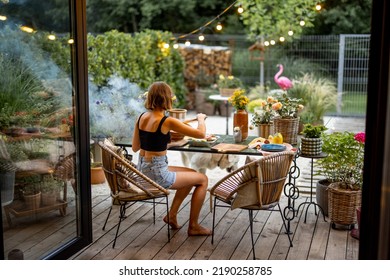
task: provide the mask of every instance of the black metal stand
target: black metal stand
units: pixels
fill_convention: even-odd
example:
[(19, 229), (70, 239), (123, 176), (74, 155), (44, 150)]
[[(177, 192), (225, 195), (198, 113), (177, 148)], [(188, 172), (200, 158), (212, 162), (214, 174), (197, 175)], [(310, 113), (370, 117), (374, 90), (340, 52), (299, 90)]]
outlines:
[(321, 154), (313, 156), (300, 154), (299, 156), (303, 157), (304, 158), (310, 158), (311, 160), (311, 166), (310, 185), (310, 200), (302, 203), (298, 206), (298, 208), (296, 212), (298, 214), (301, 206), (307, 205), (306, 211), (305, 214), (305, 218), (304, 222), (306, 223), (307, 217), (307, 213), (310, 206), (310, 205), (314, 205), (315, 211), (315, 215), (317, 215), (317, 207), (322, 214), (325, 222), (326, 222), (325, 215), (323, 210), (322, 207), (315, 202), (313, 200), (313, 175), (314, 163), (314, 159), (324, 158), (327, 157), (327, 154), (322, 152)]

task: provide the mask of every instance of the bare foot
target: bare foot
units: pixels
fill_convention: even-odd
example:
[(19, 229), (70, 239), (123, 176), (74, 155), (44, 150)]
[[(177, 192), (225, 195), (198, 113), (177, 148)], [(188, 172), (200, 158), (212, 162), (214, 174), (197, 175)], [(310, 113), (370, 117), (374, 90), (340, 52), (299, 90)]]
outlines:
[(208, 236), (212, 234), (212, 230), (209, 229), (201, 226), (199, 226), (195, 228), (189, 228), (188, 231), (188, 236)]
[(176, 218), (171, 218), (170, 216), (169, 220), (169, 224), (168, 221), (168, 216), (165, 216), (163, 219), (163, 221), (171, 226), (171, 228), (177, 230), (175, 229), (180, 229), (182, 226), (178, 224)]

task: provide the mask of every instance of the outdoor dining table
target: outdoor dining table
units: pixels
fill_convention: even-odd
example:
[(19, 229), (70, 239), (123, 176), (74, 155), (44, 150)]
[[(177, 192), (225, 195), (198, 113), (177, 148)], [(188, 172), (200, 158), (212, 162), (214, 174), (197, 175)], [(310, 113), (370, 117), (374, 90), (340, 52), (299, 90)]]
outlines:
[[(250, 136), (245, 140), (239, 143), (235, 143), (233, 135), (215, 134), (216, 141), (206, 146), (191, 145), (190, 141), (186, 141), (185, 137), (182, 141), (177, 141), (177, 143), (170, 143), (168, 150), (171, 151), (189, 152), (212, 153), (224, 153), (241, 155), (258, 156), (262, 156), (262, 153), (255, 149), (249, 148), (248, 144), (257, 137), (255, 136)], [(212, 148), (215, 146), (222, 143), (229, 144), (243, 145), (247, 146), (246, 148), (238, 151), (234, 150), (224, 150)], [(123, 148), (128, 148), (132, 146), (132, 138), (123, 138), (114, 141), (115, 145), (119, 146)]]
[[(170, 143), (168, 150), (170, 151), (189, 152), (212, 153), (234, 154), (248, 156), (265, 156), (255, 148), (249, 148), (248, 144), (257, 137), (255, 136), (248, 136), (248, 138), (242, 142), (236, 143), (233, 135), (215, 134), (216, 141), (209, 145), (205, 146), (198, 146), (190, 145), (190, 141), (187, 141), (186, 138), (176, 143)], [(288, 203), (283, 212), (284, 217), (287, 221), (287, 234), (291, 234), (290, 227), (290, 222), (294, 219), (296, 210), (294, 209), (295, 203), (294, 203), (297, 198), (296, 191), (291, 191), (296, 189), (295, 183), (297, 178), (294, 174), (297, 170), (296, 157), (295, 157), (291, 166), (287, 181), (285, 185), (284, 193), (288, 199)], [(132, 138), (123, 138), (121, 139), (114, 140), (115, 145), (122, 147), (125, 151), (132, 146)], [(219, 144), (242, 145), (247, 147), (237, 150), (224, 150), (213, 148)], [(289, 147), (296, 151), (297, 149), (291, 146)], [(292, 215), (288, 214), (292, 212)]]

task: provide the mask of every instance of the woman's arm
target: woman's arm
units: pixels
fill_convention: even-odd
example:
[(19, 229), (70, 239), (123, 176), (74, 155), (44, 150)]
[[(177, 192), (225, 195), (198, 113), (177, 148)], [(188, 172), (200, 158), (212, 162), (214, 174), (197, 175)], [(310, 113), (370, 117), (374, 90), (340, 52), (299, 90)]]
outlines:
[(207, 116), (204, 114), (201, 114), (201, 113), (197, 115), (198, 124), (197, 128), (194, 128), (190, 126), (175, 118), (169, 118), (167, 119), (169, 126), (170, 130), (173, 130), (179, 133), (181, 133), (187, 136), (188, 136), (201, 139), (201, 138), (205, 138), (206, 134), (206, 129), (205, 120)]

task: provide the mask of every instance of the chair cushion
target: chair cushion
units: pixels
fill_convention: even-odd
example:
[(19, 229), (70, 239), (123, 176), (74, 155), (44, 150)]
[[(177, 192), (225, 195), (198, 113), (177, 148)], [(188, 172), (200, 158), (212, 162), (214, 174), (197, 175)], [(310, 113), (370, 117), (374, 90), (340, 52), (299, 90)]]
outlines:
[(124, 158), (124, 150), (120, 147), (116, 146), (110, 139), (106, 138), (105, 138), (103, 142), (103, 144), (107, 146), (107, 147), (118, 155), (122, 158)]

